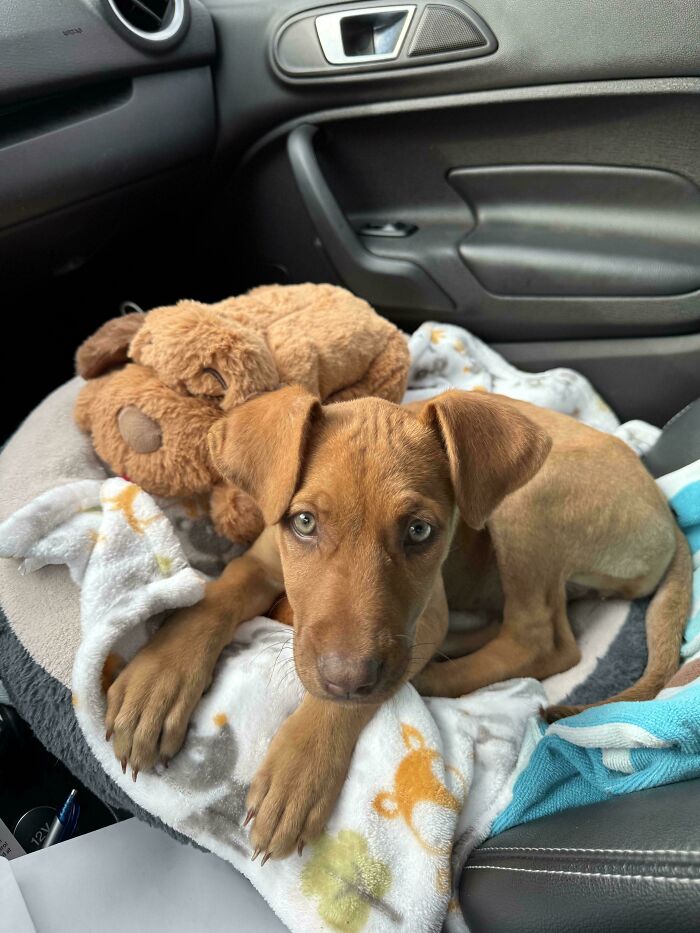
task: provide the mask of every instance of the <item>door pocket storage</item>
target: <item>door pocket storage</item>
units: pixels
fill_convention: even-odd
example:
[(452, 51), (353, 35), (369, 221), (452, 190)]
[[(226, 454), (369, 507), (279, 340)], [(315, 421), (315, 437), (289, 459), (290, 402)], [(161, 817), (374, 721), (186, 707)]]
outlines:
[(691, 181), (673, 172), (650, 169), (587, 165), (539, 165), (535, 164), (453, 169), (448, 175), (449, 182), (472, 209), (477, 222), (457, 247), (463, 261), (485, 289), (494, 294), (508, 296), (658, 296), (684, 294), (700, 288), (700, 191)]

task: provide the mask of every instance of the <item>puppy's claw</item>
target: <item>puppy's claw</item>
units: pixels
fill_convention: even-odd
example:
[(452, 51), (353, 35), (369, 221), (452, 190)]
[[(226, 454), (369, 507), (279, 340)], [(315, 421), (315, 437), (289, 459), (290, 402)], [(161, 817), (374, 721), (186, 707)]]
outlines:
[(248, 811), (244, 821), (242, 825), (244, 829), (248, 825), (255, 815), (255, 809), (251, 807)]
[(139, 773), (139, 769), (137, 768), (132, 768), (132, 778), (133, 782), (136, 782)]
[(302, 839), (298, 844), (297, 850), (299, 858), (300, 856), (301, 858), (304, 849), (305, 843)]
[(110, 741), (113, 734), (113, 730), (109, 728), (106, 732), (105, 737), (105, 741), (109, 742)]
[(254, 862), (257, 858), (261, 851), (260, 847), (256, 847), (252, 855), (251, 860), (252, 861)]
[(271, 856), (271, 855), (270, 851), (266, 852), (261, 861), (261, 867), (264, 866)]
[(124, 775), (126, 774), (127, 760), (126, 756), (121, 759), (121, 768)]

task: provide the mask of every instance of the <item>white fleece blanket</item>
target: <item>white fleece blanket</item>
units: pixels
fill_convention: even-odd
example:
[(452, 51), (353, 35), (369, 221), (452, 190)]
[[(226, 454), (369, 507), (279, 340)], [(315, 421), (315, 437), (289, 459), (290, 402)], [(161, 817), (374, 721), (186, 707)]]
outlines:
[[(422, 698), (407, 685), (377, 713), (360, 738), (343, 791), (323, 837), (298, 856), (263, 866), (251, 861), (248, 837), (242, 826), (246, 790), (274, 733), (299, 703), (303, 691), (290, 662), (292, 632), (274, 621), (260, 617), (243, 625), (219, 664), (214, 682), (196, 710), (183, 750), (166, 770), (140, 774), (136, 783), (123, 774), (104, 735), (104, 672), (133, 656), (169, 610), (198, 601), (206, 578), (190, 564), (170, 521), (150, 496), (124, 479), (86, 480), (50, 489), (0, 526), (1, 555), (19, 558), (25, 574), (47, 564), (67, 564), (81, 592), (82, 638), (73, 673), (73, 694), (76, 716), (90, 746), (107, 773), (134, 801), (174, 828), (225, 859), (250, 878), (291, 931), (413, 931), (464, 930), (464, 924), (453, 887), (472, 848), (488, 836), (493, 821), (511, 799), (513, 779), (524, 736), (546, 699), (543, 686), (531, 679), (512, 680), (455, 700)], [(582, 377), (566, 369), (535, 375), (520, 373), (468, 333), (452, 326), (426, 324), (409, 339), (413, 360), (408, 397), (429, 397), (450, 386), (498, 391), (564, 411), (604, 430), (619, 432), (640, 449), (654, 441), (657, 430), (637, 422), (620, 432), (614, 415)], [(549, 699), (564, 695), (564, 685)]]
[(563, 413), (605, 432), (614, 433), (641, 455), (653, 445), (660, 432), (658, 428), (640, 420), (632, 420), (622, 425), (608, 405), (581, 374), (568, 368), (558, 368), (538, 373), (529, 373), (517, 369), (481, 340), (462, 328), (453, 325), (425, 322), (409, 339), (411, 365), (405, 402), (429, 398), (451, 388), (467, 390), (482, 390), (502, 394)]

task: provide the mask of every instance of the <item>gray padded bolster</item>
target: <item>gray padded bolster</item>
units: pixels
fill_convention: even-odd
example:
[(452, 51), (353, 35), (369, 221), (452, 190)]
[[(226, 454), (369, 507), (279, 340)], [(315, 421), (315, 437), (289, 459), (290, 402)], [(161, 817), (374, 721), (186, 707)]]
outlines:
[(656, 478), (700, 459), (700, 399), (697, 399), (672, 418), (664, 427), (661, 435), (656, 443), (643, 459), (647, 467)]
[(616, 933), (689, 933), (700, 929), (700, 779), (634, 793), (591, 806), (577, 808), (524, 824), (494, 837), (475, 850), (464, 871), (461, 884), (461, 905), (471, 933), (599, 933), (606, 930)]

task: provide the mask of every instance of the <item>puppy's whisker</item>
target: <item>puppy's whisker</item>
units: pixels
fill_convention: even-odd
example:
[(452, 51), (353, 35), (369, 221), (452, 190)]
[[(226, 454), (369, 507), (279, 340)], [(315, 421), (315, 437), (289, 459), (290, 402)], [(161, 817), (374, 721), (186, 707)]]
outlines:
[(454, 658), (452, 658), (443, 652), (441, 651), (435, 651), (431, 657), (441, 657), (446, 662), (450, 662), (454, 660)]
[(283, 659), (279, 671), (279, 677), (277, 683), (277, 685), (280, 689), (286, 686), (289, 680), (293, 678), (296, 672), (295, 662), (293, 656)]
[(286, 594), (282, 594), (280, 597), (279, 596), (267, 610), (267, 615), (271, 615), (274, 611), (283, 601), (286, 597)]
[(277, 664), (283, 651), (287, 644), (288, 643), (284, 642), (278, 652), (274, 662), (268, 679), (267, 686), (269, 688), (277, 666)]
[(280, 677), (286, 676), (295, 672), (295, 667), (293, 663), (288, 664), (279, 670)]
[(286, 646), (286, 642), (282, 641), (276, 641), (272, 643), (264, 646), (259, 649), (254, 656), (253, 661), (255, 661), (264, 653), (271, 650), (278, 649), (282, 646), (282, 648)]
[(282, 690), (286, 688), (294, 680), (295, 670), (289, 670), (285, 675), (278, 685), (279, 689)]

